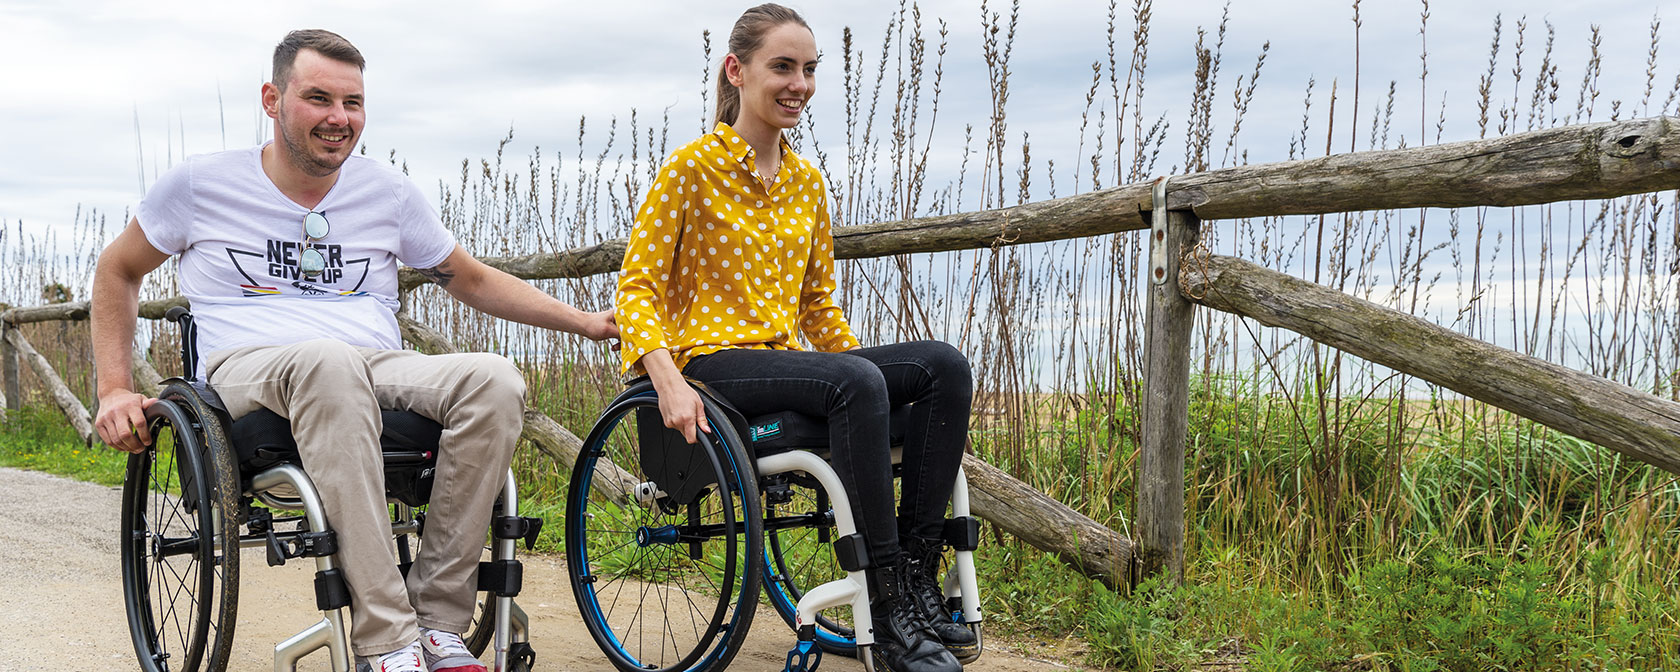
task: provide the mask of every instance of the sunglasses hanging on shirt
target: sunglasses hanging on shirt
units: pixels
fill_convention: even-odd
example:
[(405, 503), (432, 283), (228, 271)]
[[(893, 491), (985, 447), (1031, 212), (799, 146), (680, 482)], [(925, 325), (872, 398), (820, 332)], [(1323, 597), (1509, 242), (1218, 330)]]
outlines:
[(311, 211), (304, 216), (299, 268), (303, 276), (312, 279), (324, 272), (326, 264), (323, 254), (310, 245), (323, 239), (330, 232), (330, 224), (323, 213)]

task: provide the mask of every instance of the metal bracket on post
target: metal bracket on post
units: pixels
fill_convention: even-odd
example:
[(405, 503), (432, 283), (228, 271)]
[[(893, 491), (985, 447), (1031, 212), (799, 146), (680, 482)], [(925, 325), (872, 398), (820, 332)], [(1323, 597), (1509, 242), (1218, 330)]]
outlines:
[(1167, 248), (1168, 213), (1166, 203), (1168, 177), (1157, 178), (1153, 186), (1151, 207), (1152, 221), (1150, 239), (1150, 279), (1152, 284), (1157, 285), (1165, 283), (1168, 277), (1167, 266), (1169, 262)]

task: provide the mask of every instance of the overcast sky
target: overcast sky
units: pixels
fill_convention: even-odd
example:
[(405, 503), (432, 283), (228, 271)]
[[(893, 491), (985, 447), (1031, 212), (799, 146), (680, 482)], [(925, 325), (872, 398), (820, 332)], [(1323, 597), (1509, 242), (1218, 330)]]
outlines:
[[(713, 30), (713, 60), (743, 3), (637, 0), (610, 2), (246, 2), (74, 0), (0, 0), (0, 184), (0, 221), (9, 231), (67, 231), (78, 206), (98, 209), (114, 221), (133, 208), (157, 172), (187, 154), (253, 145), (271, 128), (256, 104), (274, 43), (290, 28), (325, 27), (352, 39), (367, 57), (368, 125), (363, 139), (373, 156), (396, 150), (424, 188), (458, 178), (461, 159), (490, 156), (510, 127), (516, 132), (510, 155), (575, 146), (580, 115), (598, 132), (615, 115), (623, 124), (634, 107), (645, 124), (669, 109), (674, 144), (700, 129), (701, 30)], [(1474, 138), (1476, 82), (1485, 69), (1495, 15), (1504, 14), (1504, 51), (1495, 90), (1506, 100), (1529, 93), (1512, 91), (1510, 47), (1519, 17), (1528, 18), (1525, 88), (1537, 66), (1547, 20), (1558, 30), (1553, 60), (1563, 83), (1559, 106), (1572, 108), (1587, 60), (1589, 25), (1602, 25), (1604, 65), (1596, 119), (1608, 119), (1610, 97), (1634, 106), (1644, 87), (1650, 23), (1661, 4), (1652, 0), (1435, 0), (1428, 23), (1429, 102), (1420, 104), (1420, 1), (1366, 0), (1362, 5), (1360, 136), (1392, 79), (1398, 83), (1394, 135), (1417, 145), (1423, 107), (1432, 122), (1443, 102), (1448, 109), (1444, 141)], [(1338, 118), (1346, 115), (1355, 67), (1350, 0), (1232, 1), (1219, 87), (1227, 89), (1252, 68), (1262, 42), (1272, 42), (1259, 90), (1242, 132), (1251, 161), (1282, 160), (1300, 127), (1306, 82), (1316, 78), (1313, 143), (1322, 152), (1325, 102), (1332, 79), (1339, 85)], [(1107, 0), (1024, 0), (1012, 64), (1010, 134), (1031, 133), (1035, 163), (1054, 158), (1059, 174), (1077, 164), (1078, 123), (1094, 60), (1106, 61)], [(1165, 114), (1174, 127), (1157, 173), (1181, 159), (1197, 27), (1216, 28), (1225, 3), (1215, 0), (1178, 0), (1154, 5), (1146, 116)], [(978, 0), (936, 0), (920, 3), (930, 39), (943, 17), (951, 30), (935, 162), (954, 162), (966, 123), (983, 129), (988, 104)], [(896, 2), (795, 2), (810, 21), (826, 58), (811, 111), (823, 136), (840, 134), (840, 31), (849, 25), (872, 63)], [(1675, 82), (1674, 57), (1659, 60), (1653, 111)], [(1119, 6), (1122, 68), (1130, 49), (1131, 1)], [(1232, 116), (1226, 90), (1213, 110), (1221, 141)], [(1071, 192), (1069, 175), (1057, 174), (1061, 196)], [(1337, 151), (1347, 151), (1347, 137), (1338, 131)]]

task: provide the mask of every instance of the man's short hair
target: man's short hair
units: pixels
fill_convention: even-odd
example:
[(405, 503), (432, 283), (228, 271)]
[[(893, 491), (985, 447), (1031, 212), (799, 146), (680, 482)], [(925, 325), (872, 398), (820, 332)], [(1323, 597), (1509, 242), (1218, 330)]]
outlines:
[(306, 49), (313, 50), (330, 59), (354, 65), (360, 70), (365, 70), (365, 60), (357, 48), (339, 34), (320, 29), (293, 30), (276, 46), (273, 57), (272, 83), (283, 91), (288, 84), (290, 72), (298, 52)]

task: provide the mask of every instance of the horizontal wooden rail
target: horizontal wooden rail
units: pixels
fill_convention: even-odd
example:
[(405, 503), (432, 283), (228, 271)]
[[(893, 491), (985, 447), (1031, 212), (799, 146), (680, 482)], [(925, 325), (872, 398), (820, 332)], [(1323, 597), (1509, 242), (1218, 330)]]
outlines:
[(1360, 357), (1425, 380), (1665, 470), (1680, 475), (1680, 404), (1607, 380), (1464, 336), (1433, 323), (1235, 258), (1214, 255), (1206, 264), (1189, 264), (1184, 268), (1187, 292), (1200, 304), (1252, 318), (1266, 325), (1287, 329)]
[[(1170, 210), (1192, 210), (1199, 220), (1208, 220), (1429, 207), (1520, 206), (1572, 200), (1608, 198), (1680, 188), (1680, 118), (1657, 117), (1555, 128), (1488, 139), (1413, 148), (1359, 152), (1320, 158), (1220, 169), (1171, 178), (1167, 199)], [(1151, 181), (1008, 208), (835, 228), (836, 257), (850, 259), (1053, 241), (1150, 228)], [(492, 265), (524, 279), (578, 278), (618, 270), (626, 243), (617, 239), (560, 253), (486, 259)], [(417, 273), (405, 269), (402, 286), (406, 289), (428, 282)]]
[[(1209, 220), (1427, 207), (1520, 206), (1572, 200), (1609, 198), (1680, 188), (1680, 118), (1658, 117), (1555, 128), (1487, 139), (1402, 149), (1368, 151), (1311, 159), (1220, 169), (1172, 178), (1167, 198), (1169, 210), (1192, 210), (1201, 221)], [(849, 259), (1045, 242), (1149, 228), (1147, 214), (1152, 210), (1151, 183), (1144, 182), (1007, 208), (836, 228), (836, 257)], [(581, 278), (618, 270), (626, 244), (621, 238), (560, 252), (484, 259), (485, 263), (523, 279)], [(13, 324), (49, 320), (78, 320), (87, 318), (87, 301), (8, 310), (0, 319)], [(158, 320), (167, 308), (183, 301), (177, 297), (141, 304), (141, 316)], [(412, 269), (401, 271), (400, 287), (405, 290), (430, 282)]]
[[(90, 301), (79, 301), (24, 308), (16, 308), (0, 313), (0, 321), (14, 325), (50, 321), (78, 321), (88, 319), (90, 311)], [(172, 306), (187, 306), (188, 302), (184, 297), (176, 296), (169, 298), (143, 302), (139, 306), (139, 317), (155, 320), (163, 319), (165, 312)]]

